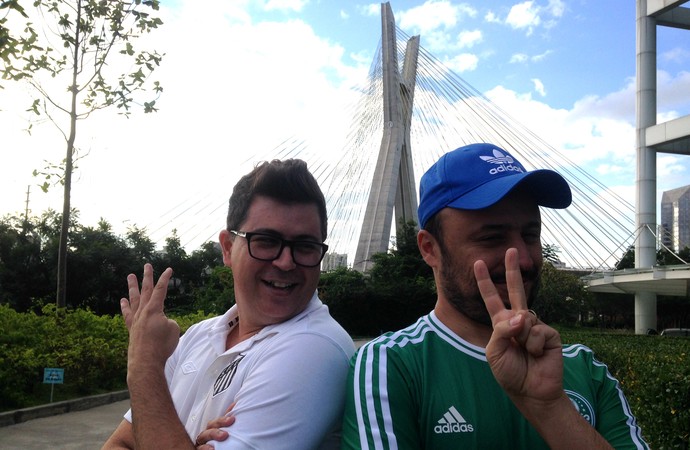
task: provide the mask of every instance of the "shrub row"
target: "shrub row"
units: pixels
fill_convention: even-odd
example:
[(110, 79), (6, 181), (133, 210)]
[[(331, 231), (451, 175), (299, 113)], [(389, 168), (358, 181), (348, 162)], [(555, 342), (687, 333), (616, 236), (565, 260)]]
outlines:
[(584, 344), (591, 348), (599, 360), (606, 363), (612, 375), (618, 379), (648, 443), (655, 449), (690, 449), (690, 338), (659, 336), (620, 334), (572, 330), (560, 330), (563, 342)]
[[(18, 313), (7, 306), (0, 305), (0, 366), (0, 404), (3, 410), (22, 408), (48, 402), (49, 387), (43, 384), (43, 369), (49, 367), (56, 367), (65, 369), (64, 385), (57, 385), (54, 401), (122, 389), (126, 387), (126, 357), (128, 338), (123, 319), (119, 316), (98, 316), (86, 310), (58, 310), (52, 305), (44, 307), (42, 314)], [(564, 343), (582, 343), (592, 348), (598, 358), (607, 364), (611, 373), (619, 380), (649, 444), (656, 449), (690, 448), (690, 339), (659, 336), (642, 336), (577, 329), (562, 329), (561, 334)], [(200, 313), (175, 317), (183, 331), (193, 324), (209, 316)]]
[[(113, 391), (126, 388), (126, 362), (128, 335), (122, 316), (99, 316), (87, 310), (57, 310), (53, 304), (43, 307), (41, 315), (32, 312), (20, 313), (5, 305), (0, 305), (0, 354), (0, 410), (9, 410), (23, 408), (49, 402), (51, 386), (43, 383), (44, 368), (64, 368), (64, 383), (53, 386), (55, 401)], [(206, 317), (201, 312), (176, 318), (182, 330)]]

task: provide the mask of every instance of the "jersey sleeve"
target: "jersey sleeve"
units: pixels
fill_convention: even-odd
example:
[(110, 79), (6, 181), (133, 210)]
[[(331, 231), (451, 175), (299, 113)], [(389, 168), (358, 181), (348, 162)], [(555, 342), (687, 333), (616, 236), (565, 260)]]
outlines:
[(415, 402), (411, 379), (397, 352), (393, 351), (384, 343), (374, 341), (363, 346), (351, 360), (347, 384), (345, 413), (343, 420), (343, 436), (342, 449), (388, 449), (393, 448), (406, 449), (421, 448), (421, 439), (417, 419), (413, 413), (419, 409)]
[(240, 449), (292, 449), (296, 447), (308, 449), (317, 448), (331, 432), (340, 431), (345, 394), (344, 390), (350, 354), (346, 354), (338, 345), (324, 336), (309, 334), (296, 334), (267, 349), (251, 370), (235, 398), (236, 405), (233, 411), (237, 421), (227, 430), (231, 436), (226, 441), (212, 443), (217, 450)]
[(579, 346), (581, 356), (589, 367), (590, 372), (596, 397), (596, 421), (595, 428), (615, 449), (649, 449), (648, 445), (643, 439), (641, 430), (618, 381), (609, 371), (607, 366), (596, 358), (592, 350), (584, 346)]

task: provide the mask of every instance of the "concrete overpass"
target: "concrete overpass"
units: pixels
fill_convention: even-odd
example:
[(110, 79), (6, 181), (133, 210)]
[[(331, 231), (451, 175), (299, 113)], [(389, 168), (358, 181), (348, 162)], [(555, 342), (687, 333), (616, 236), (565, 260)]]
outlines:
[(589, 291), (600, 293), (629, 294), (636, 294), (640, 292), (653, 292), (657, 295), (668, 296), (679, 296), (684, 297), (690, 295), (690, 265), (675, 265), (673, 266), (657, 266), (650, 268), (634, 268), (615, 271), (605, 271), (586, 276), (582, 278)]

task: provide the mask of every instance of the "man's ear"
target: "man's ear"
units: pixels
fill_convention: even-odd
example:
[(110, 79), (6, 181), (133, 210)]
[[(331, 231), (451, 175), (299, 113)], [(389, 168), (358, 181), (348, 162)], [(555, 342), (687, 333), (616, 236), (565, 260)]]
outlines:
[(432, 234), (422, 228), (417, 235), (417, 243), (422, 257), (429, 266), (433, 268), (440, 264), (440, 250), (438, 242)]
[(233, 244), (233, 240), (231, 235), (229, 231), (224, 229), (220, 232), (219, 237), (219, 241), (221, 248), (224, 265), (231, 268), (231, 249)]

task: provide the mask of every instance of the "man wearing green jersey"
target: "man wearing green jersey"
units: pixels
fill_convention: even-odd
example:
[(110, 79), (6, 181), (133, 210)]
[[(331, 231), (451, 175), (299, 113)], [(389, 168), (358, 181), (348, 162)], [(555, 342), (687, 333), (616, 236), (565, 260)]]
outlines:
[(363, 346), (351, 361), (343, 433), (343, 449), (548, 449), (648, 448), (617, 380), (611, 376), (606, 366), (594, 358), (591, 350), (581, 345), (562, 345), (558, 332), (540, 321), (529, 308), (536, 295), (543, 261), (540, 235), (542, 226), (539, 207), (565, 208), (571, 204), (571, 190), (561, 175), (549, 170), (528, 171), (508, 152), (492, 144), (473, 144), (445, 154), (421, 177), (420, 190), (418, 246), (425, 261), (432, 267), (438, 294), (434, 310), (405, 329), (383, 335)]

